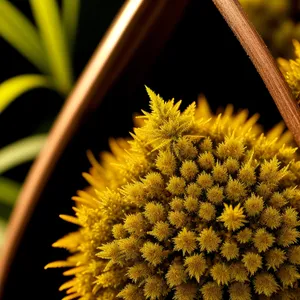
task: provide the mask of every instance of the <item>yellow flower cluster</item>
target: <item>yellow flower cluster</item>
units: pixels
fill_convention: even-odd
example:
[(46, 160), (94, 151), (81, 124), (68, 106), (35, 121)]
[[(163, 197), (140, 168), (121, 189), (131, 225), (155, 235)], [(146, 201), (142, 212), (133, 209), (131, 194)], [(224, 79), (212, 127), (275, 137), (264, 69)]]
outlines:
[(111, 141), (112, 153), (103, 155), (101, 165), (90, 155), (93, 167), (90, 173), (84, 175), (91, 185), (90, 192), (80, 192), (74, 199), (77, 203), (74, 216), (61, 216), (66, 220), (80, 225), (80, 229), (56, 242), (54, 246), (67, 248), (72, 254), (67, 260), (50, 263), (47, 267), (69, 267), (63, 274), (72, 278), (59, 288), (67, 292), (65, 300), (74, 299), (88, 300), (121, 298), (127, 300), (160, 299), (191, 300), (195, 299), (214, 300), (228, 299), (237, 300), (264, 299), (299, 299), (300, 289), (298, 282), (300, 258), (299, 232), (300, 190), (297, 186), (300, 182), (300, 162), (295, 149), (288, 145), (291, 141), (290, 133), (283, 133), (283, 125), (279, 124), (265, 136), (257, 124), (257, 114), (248, 119), (246, 110), (234, 115), (232, 106), (228, 106), (222, 115), (213, 116), (203, 98), (197, 109), (193, 102), (182, 114), (179, 110), (180, 101), (175, 104), (173, 100), (167, 102), (147, 88), (150, 99), (151, 113), (144, 112), (144, 116), (139, 119), (141, 127), (134, 129), (131, 141)]
[(292, 58), (292, 52), (290, 48), (291, 40), (294, 39), (300, 39), (300, 24), (294, 17), (299, 11), (299, 6), (296, 1), (292, 0), (239, 0), (239, 1), (245, 10), (248, 16), (270, 49), (275, 58), (280, 56)]
[(300, 44), (297, 40), (293, 40), (295, 56), (297, 56), (293, 59), (287, 60), (283, 58), (279, 58), (278, 61), (280, 69), (285, 78), (286, 81), (290, 87), (298, 103), (299, 103), (300, 99)]

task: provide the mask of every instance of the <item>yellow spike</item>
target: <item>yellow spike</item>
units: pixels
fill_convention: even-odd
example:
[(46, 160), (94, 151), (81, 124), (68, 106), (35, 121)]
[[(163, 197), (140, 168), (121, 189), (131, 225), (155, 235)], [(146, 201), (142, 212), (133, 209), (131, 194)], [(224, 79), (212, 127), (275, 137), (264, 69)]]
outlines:
[(255, 114), (248, 119), (245, 123), (243, 127), (243, 130), (246, 131), (250, 129), (250, 127), (251, 129), (253, 125), (255, 125), (258, 120), (260, 116), (257, 112), (256, 114)]
[(66, 282), (59, 287), (59, 291), (64, 291), (62, 290), (68, 289), (74, 286), (74, 285), (76, 281), (73, 279), (71, 280)]
[(88, 207), (97, 208), (97, 203), (93, 198), (93, 201), (87, 200), (87, 199), (76, 196), (75, 196), (71, 198), (74, 202), (75, 200), (77, 204), (78, 203), (88, 206)]
[(86, 181), (94, 187), (100, 189), (104, 188), (103, 187), (102, 184), (98, 181), (97, 181), (95, 177), (94, 177), (88, 173), (83, 173), (82, 175), (86, 180)]
[(97, 160), (93, 154), (89, 149), (87, 152), (87, 157), (92, 166), (100, 173), (104, 172), (103, 171), (103, 168), (102, 167)]
[(54, 246), (52, 247), (71, 249), (69, 250), (74, 251), (76, 248), (77, 250), (78, 241), (80, 237), (80, 233), (78, 232), (73, 232), (66, 235), (51, 245)]
[(66, 261), (56, 261), (49, 263), (43, 268), (45, 269), (52, 268), (56, 268), (71, 267), (76, 265), (76, 262)]
[(233, 105), (232, 104), (228, 104), (225, 109), (223, 113), (223, 116), (225, 119), (231, 117), (233, 115), (234, 109)]
[(280, 145), (288, 144), (292, 142), (293, 140), (293, 136), (291, 132), (289, 131), (287, 131), (283, 133), (279, 138), (277, 142)]
[(124, 154), (124, 150), (128, 148), (129, 146), (128, 142), (126, 139), (118, 138), (120, 139), (110, 138), (108, 142), (109, 142), (109, 145), (110, 149), (114, 156), (119, 157), (123, 155)]
[(97, 201), (92, 194), (89, 193), (85, 191), (79, 190), (78, 192), (77, 190), (77, 195), (82, 198), (83, 198), (93, 201)]
[[(153, 152), (167, 145), (171, 142), (171, 139), (168, 139), (166, 140), (159, 145), (150, 151)], [(151, 142), (152, 144), (152, 141)]]
[(206, 98), (203, 94), (200, 94), (198, 98), (197, 105), (198, 103), (198, 105), (195, 112), (195, 117), (198, 118), (203, 118), (208, 119), (212, 117), (214, 115), (212, 115), (210, 107)]
[(77, 225), (81, 225), (79, 222), (79, 221), (76, 217), (62, 214), (58, 216), (60, 217), (60, 218), (66, 221)]
[(64, 300), (70, 300), (75, 299), (81, 296), (79, 293), (76, 293), (69, 295), (61, 299)]
[(230, 125), (233, 127), (237, 127), (244, 124), (247, 119), (249, 113), (248, 110), (244, 109), (243, 110), (236, 114), (236, 116), (235, 116), (232, 124)]
[(70, 287), (67, 291), (66, 289), (66, 294), (75, 294), (73, 293), (77, 292), (77, 287), (74, 286)]
[(80, 267), (76, 267), (71, 269), (64, 272), (63, 273), (64, 276), (71, 276), (84, 271), (87, 268), (84, 266), (78, 266)]
[(283, 121), (282, 121), (276, 125), (266, 134), (266, 138), (269, 140), (273, 140), (279, 137), (280, 137), (283, 132), (285, 128), (285, 125)]

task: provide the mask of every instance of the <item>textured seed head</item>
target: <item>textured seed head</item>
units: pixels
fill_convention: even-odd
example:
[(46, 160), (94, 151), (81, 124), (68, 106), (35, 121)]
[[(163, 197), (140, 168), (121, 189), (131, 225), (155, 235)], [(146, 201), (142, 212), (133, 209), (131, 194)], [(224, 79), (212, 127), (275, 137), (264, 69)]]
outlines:
[(300, 275), (297, 270), (297, 267), (293, 265), (283, 264), (279, 269), (277, 274), (284, 287), (288, 287), (289, 286), (293, 287), (294, 283), (298, 282), (297, 281), (300, 277)]
[(212, 204), (208, 202), (204, 202), (200, 204), (199, 215), (200, 218), (205, 221), (211, 221), (215, 219), (216, 211), (215, 206)]
[(60, 288), (66, 289), (67, 299), (108, 299), (141, 300), (148, 299), (203, 300), (297, 299), (299, 292), (299, 279), (300, 251), (299, 245), (300, 179), (300, 160), (287, 135), (282, 135), (282, 126), (266, 136), (255, 123), (256, 116), (247, 120), (246, 110), (234, 115), (231, 105), (219, 116), (213, 116), (203, 98), (198, 109), (193, 103), (183, 111), (179, 110), (180, 102), (176, 103), (172, 100), (166, 102), (148, 88), (151, 112), (145, 112), (140, 127), (135, 128), (130, 141), (120, 139), (111, 142), (112, 153), (103, 155), (101, 165), (91, 156), (92, 170), (85, 176), (91, 185), (87, 190), (78, 193), (75, 215), (63, 217), (81, 226), (77, 231), (64, 237), (55, 243), (55, 247), (66, 248), (71, 254), (67, 260), (51, 263), (46, 267), (71, 267), (64, 274), (74, 276)]
[(242, 261), (247, 270), (253, 275), (258, 269), (262, 267), (262, 257), (258, 254), (251, 252), (247, 252), (249, 253), (244, 254)]
[(256, 292), (260, 295), (262, 295), (261, 294), (266, 296), (269, 297), (278, 291), (279, 287), (279, 286), (276, 281), (276, 280), (272, 274), (264, 272), (263, 272), (256, 275), (254, 281), (254, 287)]
[(223, 187), (221, 187), (217, 185), (216, 185), (211, 188), (207, 190), (207, 199), (213, 203), (216, 204), (221, 204), (224, 198), (223, 191)]
[(153, 230), (147, 233), (152, 235), (159, 241), (167, 240), (171, 235), (172, 233), (172, 231), (168, 222), (159, 221), (154, 225)]
[(220, 245), (221, 240), (215, 231), (211, 228), (207, 229), (204, 229), (200, 234), (199, 241), (200, 245), (200, 249), (203, 251), (205, 250), (209, 253), (215, 251), (219, 248), (219, 243)]
[(184, 255), (186, 253), (190, 254), (197, 248), (196, 239), (196, 234), (192, 231), (188, 231), (185, 227), (174, 239), (174, 250), (181, 251), (182, 251)]
[(215, 282), (208, 282), (201, 287), (201, 291), (204, 300), (222, 300), (222, 287), (220, 286)]
[(286, 256), (284, 251), (279, 248), (274, 248), (272, 249), (266, 253), (265, 257), (267, 266), (269, 268), (271, 268), (275, 270), (286, 260)]
[(231, 284), (229, 288), (230, 299), (235, 300), (250, 300), (252, 299), (251, 294), (251, 290), (249, 284), (236, 282), (232, 284)]
[(165, 257), (165, 253), (162, 246), (158, 244), (155, 244), (151, 242), (146, 242), (140, 250), (144, 259), (148, 262), (154, 266), (155, 266), (161, 263)]
[(144, 295), (148, 298), (152, 300), (154, 299), (158, 299), (164, 296), (168, 293), (168, 291), (166, 283), (163, 278), (162, 278), (159, 276), (150, 276), (145, 280), (144, 291)]
[(185, 265), (187, 269), (188, 275), (189, 273), (190, 278), (195, 278), (199, 283), (200, 279), (200, 278), (204, 273), (207, 268), (207, 264), (203, 254), (197, 254), (185, 258)]
[(226, 284), (227, 285), (230, 280), (230, 270), (228, 266), (226, 264), (222, 263), (218, 263), (214, 265), (213, 266), (210, 271), (212, 278), (219, 284), (217, 285), (222, 285)]
[(236, 259), (239, 255), (239, 250), (238, 245), (234, 242), (230, 241), (225, 241), (221, 247), (221, 255), (227, 259), (228, 261), (234, 259)]
[(196, 212), (198, 209), (198, 199), (195, 197), (189, 196), (185, 198), (184, 204), (185, 208), (188, 212), (193, 213), (191, 212)]
[(167, 190), (174, 195), (179, 195), (184, 193), (185, 189), (185, 184), (186, 186), (185, 180), (181, 177), (172, 176), (167, 186)]
[(242, 227), (246, 221), (245, 220), (245, 215), (243, 214), (243, 210), (240, 206), (240, 204), (233, 208), (232, 205), (228, 206), (227, 204), (224, 204), (224, 209), (222, 215), (217, 219), (222, 222), (227, 229), (231, 231), (235, 231)]
[(281, 216), (280, 212), (276, 209), (271, 207), (267, 207), (262, 213), (260, 218), (260, 222), (270, 229), (275, 229), (281, 226)]
[(231, 278), (238, 282), (244, 282), (248, 280), (248, 272), (246, 268), (243, 264), (244, 263), (239, 262), (237, 263), (232, 263), (230, 266), (230, 270)]
[(172, 153), (171, 151), (167, 150), (165, 151), (161, 150), (158, 155), (157, 159), (156, 160), (156, 164), (157, 168), (161, 171), (162, 174), (171, 176), (175, 173), (177, 165), (176, 157)]
[(150, 223), (154, 224), (159, 221), (164, 221), (165, 219), (166, 213), (165, 215), (165, 210), (162, 204), (153, 202), (149, 202), (145, 207), (145, 211), (144, 213), (146, 217)]
[(251, 217), (254, 216), (258, 215), (263, 209), (264, 205), (264, 201), (263, 201), (262, 197), (257, 196), (254, 194), (252, 194), (251, 197), (250, 197), (246, 200), (244, 205), (247, 215)]
[(209, 173), (203, 172), (202, 173), (198, 175), (197, 180), (198, 185), (202, 188), (205, 189), (210, 188), (213, 184), (213, 180), (212, 176)]
[(253, 239), (254, 245), (258, 250), (259, 252), (263, 252), (270, 248), (273, 244), (275, 240), (274, 236), (265, 229), (263, 228), (259, 228), (254, 234)]
[(166, 277), (168, 285), (172, 288), (173, 287), (178, 286), (184, 283), (186, 280), (187, 275), (186, 274), (185, 269), (182, 263), (178, 262), (173, 262), (169, 267), (167, 274), (166, 272)]
[(190, 181), (195, 178), (195, 177), (198, 173), (198, 168), (196, 162), (195, 162), (191, 160), (187, 160), (183, 162), (180, 168), (180, 172), (182, 177), (186, 179), (184, 180)]
[(236, 237), (238, 242), (241, 244), (243, 244), (251, 241), (252, 235), (252, 230), (248, 228), (245, 228), (243, 229), (237, 233)]
[(226, 166), (222, 165), (218, 163), (214, 166), (212, 173), (213, 175), (213, 179), (217, 182), (222, 183), (227, 182), (228, 178), (228, 174)]

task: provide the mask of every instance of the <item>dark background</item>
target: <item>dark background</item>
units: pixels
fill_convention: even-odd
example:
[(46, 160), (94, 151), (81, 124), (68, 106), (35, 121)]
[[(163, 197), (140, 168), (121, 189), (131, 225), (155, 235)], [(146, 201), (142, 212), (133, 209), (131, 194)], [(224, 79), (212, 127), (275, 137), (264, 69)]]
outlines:
[[(9, 273), (3, 300), (24, 299), (61, 299), (63, 294), (58, 292), (58, 286), (65, 281), (60, 270), (43, 270), (44, 265), (54, 260), (64, 259), (66, 252), (50, 248), (53, 242), (75, 228), (58, 218), (60, 213), (71, 213), (71, 196), (86, 185), (80, 174), (90, 167), (86, 157), (86, 150), (91, 149), (95, 154), (107, 148), (107, 137), (126, 136), (132, 125), (132, 114), (148, 107), (148, 99), (144, 88), (145, 84), (166, 99), (174, 98), (183, 100), (182, 109), (195, 100), (200, 93), (204, 93), (214, 111), (219, 107), (232, 102), (237, 109), (248, 108), (251, 115), (257, 112), (261, 115), (260, 122), (266, 130), (282, 119), (276, 107), (251, 62), (219, 13), (210, 0), (194, 1), (187, 8), (183, 17), (150, 68), (141, 71), (133, 60), (106, 96), (102, 104), (85, 118), (76, 134), (64, 152), (42, 195), (24, 235)], [(35, 90), (21, 97), (0, 116), (1, 146), (36, 131), (37, 125), (47, 130), (63, 102), (55, 93)], [(74, 61), (76, 77), (78, 76), (107, 27), (123, 1), (110, 0), (102, 1), (82, 1), (78, 36)], [(1, 41), (1, 80), (22, 73), (35, 72), (34, 68), (5, 43)], [(24, 174), (26, 165), (8, 173), (10, 177), (20, 179)], [(28, 3), (21, 1), (13, 1), (30, 15)], [(157, 51), (154, 40), (153, 47), (140, 54), (147, 60), (148, 51)], [(138, 71), (142, 75), (136, 78), (134, 71)]]

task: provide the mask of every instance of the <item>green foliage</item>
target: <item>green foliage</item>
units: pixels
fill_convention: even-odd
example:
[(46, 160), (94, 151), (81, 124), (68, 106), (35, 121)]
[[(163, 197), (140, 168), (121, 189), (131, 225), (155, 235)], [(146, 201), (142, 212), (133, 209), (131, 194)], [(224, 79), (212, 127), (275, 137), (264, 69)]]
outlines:
[(0, 150), (0, 174), (5, 172), (10, 169), (22, 163), (32, 160), (39, 152), (43, 146), (45, 142), (47, 135), (43, 134), (32, 136), (17, 141), (5, 147)]
[(14, 181), (9, 179), (2, 176), (1, 178), (0, 176), (0, 189), (1, 193), (0, 194), (0, 203), (2, 203), (9, 206), (13, 206), (14, 203), (19, 193), (21, 186), (20, 184)]
[[(47, 136), (48, 135), (42, 134), (39, 135), (31, 136), (18, 141), (11, 144), (5, 147), (0, 150), (0, 175), (11, 169), (23, 163), (33, 160), (40, 151), (44, 144)], [(9, 206), (13, 206), (21, 187), (20, 184), (10, 179), (4, 177), (0, 177), (0, 203), (2, 203)]]
[(64, 28), (65, 34), (67, 40), (68, 48), (71, 54), (72, 54), (73, 51), (76, 34), (78, 24), (78, 20), (80, 7), (80, 0), (63, 0), (62, 3), (62, 27)]
[(10, 2), (6, 0), (2, 0), (0, 3), (0, 30), (1, 36), (15, 48), (42, 72), (48, 74), (49, 68), (44, 52), (45, 50), (42, 44), (37, 30), (25, 16), (15, 7)]
[(0, 218), (0, 255), (1, 253), (1, 246), (3, 245), (4, 241), (5, 234), (6, 222), (4, 219)]
[(42, 1), (36, 0), (30, 0), (31, 5), (35, 19), (37, 23), (42, 43), (44, 46), (46, 53), (47, 60), (52, 77), (53, 75), (53, 80), (58, 90), (64, 94), (67, 94), (70, 90), (72, 86), (71, 57), (67, 44), (65, 29), (63, 28), (58, 6), (55, 0), (46, 0)]
[[(53, 89), (65, 96), (70, 92), (73, 84), (73, 77), (71, 63), (72, 55), (76, 33), (79, 13), (80, 0), (63, 0), (62, 5), (62, 11), (60, 11), (56, 0), (30, 1), (37, 28), (11, 3), (7, 0), (0, 0), (0, 35), (36, 67), (43, 74), (29, 74), (19, 75), (5, 81), (0, 84), (0, 113), (13, 101), (22, 94), (34, 88), (48, 88)], [(33, 160), (38, 153), (44, 143), (46, 135), (38, 135), (24, 139), (7, 146), (0, 150), (0, 174), (24, 162)], [(18, 193), (20, 187), (18, 183), (1, 176), (0, 185), (0, 202), (12, 205)]]
[(30, 74), (25, 75), (21, 75), (11, 78), (0, 84), (0, 112), (4, 110), (7, 106), (19, 96), (25, 92), (31, 89), (36, 88), (47, 87), (49, 88), (54, 86), (51, 83), (51, 78), (42, 75)]
[[(78, 20), (80, 0), (64, 0), (61, 13), (55, 0), (48, 0), (42, 1), (30, 0), (31, 7), (38, 27), (37, 28), (15, 7), (8, 0), (2, 0), (0, 3), (0, 33), (3, 38), (20, 52), (25, 57), (42, 72), (45, 76), (33, 74), (10, 79), (1, 85), (0, 102), (0, 112), (13, 100), (23, 93), (33, 88), (40, 87), (44, 87), (54, 89), (65, 96), (71, 90), (73, 83), (73, 77), (71, 63), (73, 49)], [(20, 88), (15, 87), (20, 85)]]

